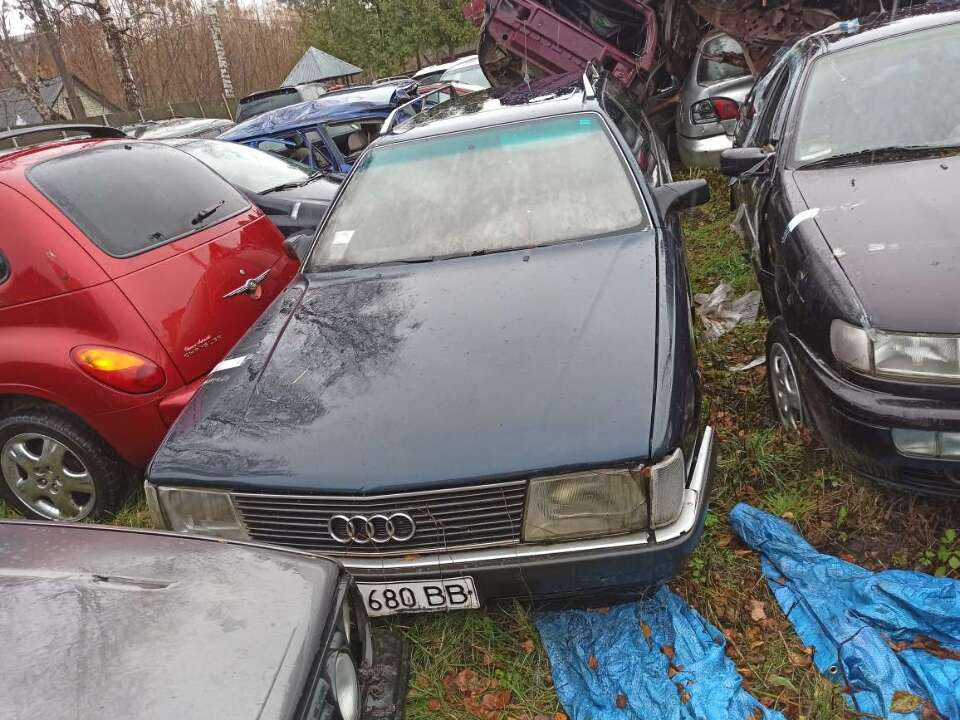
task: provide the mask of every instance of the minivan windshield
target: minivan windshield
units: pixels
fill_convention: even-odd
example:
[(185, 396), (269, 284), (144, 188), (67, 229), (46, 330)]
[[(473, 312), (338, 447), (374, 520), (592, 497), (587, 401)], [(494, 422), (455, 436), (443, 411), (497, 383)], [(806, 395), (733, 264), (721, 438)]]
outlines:
[(308, 182), (314, 173), (309, 167), (295, 161), (251, 147), (231, 142), (212, 140), (202, 140), (179, 145), (180, 149), (190, 154), (198, 159), (235, 185), (253, 193), (261, 193), (280, 186)]
[(598, 114), (582, 113), (503, 125), (374, 147), (359, 162), (323, 229), (307, 269), (312, 271), (402, 261), (413, 262), (531, 247), (646, 227), (648, 222), (631, 176)]
[(863, 163), (884, 159), (884, 153), (894, 160), (904, 157), (902, 149), (947, 148), (960, 146), (960, 22), (949, 25), (895, 36), (827, 54), (816, 60), (811, 69), (800, 111), (793, 154), (796, 164), (828, 164), (831, 160), (863, 153)]
[(266, 112), (301, 102), (303, 98), (296, 88), (283, 88), (271, 93), (266, 93), (241, 99), (237, 109), (236, 122), (239, 123)]

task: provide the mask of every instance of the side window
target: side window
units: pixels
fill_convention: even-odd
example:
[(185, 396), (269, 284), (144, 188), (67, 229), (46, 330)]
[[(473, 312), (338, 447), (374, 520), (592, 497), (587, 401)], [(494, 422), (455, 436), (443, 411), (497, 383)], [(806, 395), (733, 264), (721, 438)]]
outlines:
[(777, 71), (764, 91), (754, 99), (754, 104), (756, 115), (748, 141), (750, 145), (761, 147), (777, 142), (772, 132), (774, 121), (788, 85), (789, 76), (789, 66), (785, 65)]
[(663, 173), (660, 164), (662, 160), (653, 130), (637, 102), (617, 84), (606, 77), (602, 90), (602, 105), (627, 142), (645, 177), (654, 185), (660, 184)]
[(383, 120), (360, 120), (351, 122), (331, 124), (326, 125), (327, 132), (345, 159), (352, 161), (378, 136)]

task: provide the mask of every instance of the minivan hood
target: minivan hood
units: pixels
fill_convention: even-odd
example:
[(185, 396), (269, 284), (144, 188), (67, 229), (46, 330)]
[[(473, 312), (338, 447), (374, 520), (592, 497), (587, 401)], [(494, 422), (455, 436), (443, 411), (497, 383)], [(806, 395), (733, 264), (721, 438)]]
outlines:
[(149, 472), (152, 482), (351, 493), (376, 493), (478, 482), (562, 468), (593, 466), (648, 458), (656, 360), (657, 298), (656, 236), (652, 231), (485, 256), (314, 275), (287, 290), (231, 355), (245, 357), (240, 365), (211, 377), (181, 416), (154, 459)]
[(957, 227), (956, 199), (960, 193), (960, 159), (952, 157), (858, 166), (793, 171), (793, 178), (809, 208), (819, 208), (816, 222), (861, 301), (874, 328), (905, 332), (960, 333), (960, 311), (950, 299), (955, 295), (960, 267), (960, 231)]

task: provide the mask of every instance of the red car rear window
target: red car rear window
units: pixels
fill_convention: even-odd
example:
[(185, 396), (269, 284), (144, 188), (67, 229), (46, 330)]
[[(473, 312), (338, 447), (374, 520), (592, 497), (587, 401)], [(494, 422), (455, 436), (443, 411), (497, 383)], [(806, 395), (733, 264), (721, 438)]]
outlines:
[(28, 171), (29, 180), (103, 251), (114, 257), (129, 257), (168, 243), (220, 222), (248, 208), (250, 204), (243, 195), (195, 158), (173, 147), (146, 142), (132, 142), (103, 145), (46, 161)]

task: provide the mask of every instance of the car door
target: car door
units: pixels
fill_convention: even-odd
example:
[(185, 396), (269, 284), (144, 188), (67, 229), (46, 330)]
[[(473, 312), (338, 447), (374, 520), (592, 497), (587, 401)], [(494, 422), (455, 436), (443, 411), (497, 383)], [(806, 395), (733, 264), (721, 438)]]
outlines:
[(92, 257), (126, 296), (167, 351), (186, 383), (207, 374), (296, 274), (298, 265), (284, 250), (280, 233), (244, 196), (197, 159), (173, 147), (156, 143), (126, 141), (99, 145), (94, 150), (57, 157), (32, 168), (28, 178), (62, 214), (62, 224), (87, 247)]

